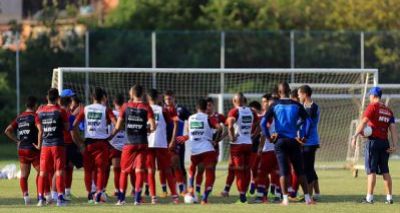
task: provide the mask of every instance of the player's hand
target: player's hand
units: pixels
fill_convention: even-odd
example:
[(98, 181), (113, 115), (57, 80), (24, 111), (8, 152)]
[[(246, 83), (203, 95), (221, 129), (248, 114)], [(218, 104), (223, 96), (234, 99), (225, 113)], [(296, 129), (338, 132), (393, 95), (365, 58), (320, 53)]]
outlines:
[(183, 144), (187, 141), (185, 140), (188, 140), (188, 137), (186, 136), (177, 136), (175, 140), (178, 144)]
[(391, 147), (386, 151), (390, 154), (397, 152), (396, 151), (396, 147)]
[(41, 148), (41, 146), (37, 144), (33, 144), (35, 143), (31, 144), (38, 150), (42, 149)]
[(356, 137), (352, 137), (351, 144), (351, 146), (354, 150), (356, 147)]
[(174, 150), (176, 146), (176, 142), (175, 141), (171, 141), (168, 146), (168, 150), (170, 151), (174, 151)]
[(271, 143), (275, 144), (278, 138), (278, 134), (277, 133), (273, 133), (270, 137), (270, 141), (269, 139), (270, 143)]
[(299, 144), (303, 146), (305, 144), (306, 140), (303, 136), (303, 138), (296, 137), (295, 139)]
[(237, 139), (237, 138), (236, 134), (235, 136), (229, 136), (230, 141), (233, 143), (235, 143)]
[(261, 156), (262, 154), (262, 148), (259, 148), (257, 151), (258, 156)]

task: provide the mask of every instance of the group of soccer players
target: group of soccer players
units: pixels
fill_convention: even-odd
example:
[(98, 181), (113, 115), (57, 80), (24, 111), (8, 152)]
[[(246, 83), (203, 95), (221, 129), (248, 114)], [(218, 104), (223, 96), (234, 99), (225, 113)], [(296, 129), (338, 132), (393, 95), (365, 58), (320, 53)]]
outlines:
[[(270, 190), (275, 196), (274, 200), (288, 206), (290, 197), (296, 197), (298, 185), (302, 186), (305, 204), (313, 204), (319, 194), (318, 177), (314, 168), (315, 154), (319, 144), (318, 130), (319, 108), (311, 99), (312, 90), (307, 84), (291, 91), (288, 83), (284, 82), (278, 85), (276, 90), (261, 97), (261, 102), (253, 101), (249, 103), (242, 93), (235, 94), (232, 100), (233, 107), (226, 116), (215, 112), (213, 98), (202, 98), (196, 102), (196, 112), (192, 114), (184, 107), (176, 104), (174, 93), (167, 90), (163, 95), (153, 88), (147, 91), (140, 85), (134, 85), (129, 91), (129, 100), (125, 101), (123, 95), (118, 95), (112, 99), (114, 110), (109, 107), (108, 95), (104, 89), (97, 87), (92, 91), (92, 104), (83, 107), (73, 90), (67, 89), (60, 92), (52, 87), (47, 94), (47, 103), (37, 108), (37, 99), (31, 96), (27, 99), (25, 112), (21, 113), (4, 131), (17, 144), (21, 168), (20, 185), (26, 205), (30, 203), (27, 181), (32, 165), (38, 172), (37, 180), (38, 206), (42, 206), (55, 201), (58, 206), (64, 206), (71, 198), (71, 191), (73, 168), (84, 167), (84, 181), (89, 203), (100, 203), (108, 201), (105, 191), (111, 170), (113, 167), (115, 194), (118, 200), (117, 205), (125, 205), (129, 175), (135, 206), (144, 202), (142, 190), (149, 195), (151, 204), (158, 203), (156, 189), (156, 170), (159, 170), (159, 178), (162, 189), (161, 197), (166, 197), (168, 185), (173, 204), (179, 204), (179, 195), (193, 198), (193, 202), (207, 204), (214, 185), (220, 145), (224, 139), (230, 143), (230, 157), (226, 184), (220, 196), (229, 196), (229, 190), (235, 179), (239, 195), (238, 203), (248, 203), (248, 193), (255, 195), (254, 203), (265, 203)], [(188, 175), (186, 173), (184, 161), (185, 143), (189, 143), (191, 156)], [(200, 194), (204, 178), (203, 194)]]

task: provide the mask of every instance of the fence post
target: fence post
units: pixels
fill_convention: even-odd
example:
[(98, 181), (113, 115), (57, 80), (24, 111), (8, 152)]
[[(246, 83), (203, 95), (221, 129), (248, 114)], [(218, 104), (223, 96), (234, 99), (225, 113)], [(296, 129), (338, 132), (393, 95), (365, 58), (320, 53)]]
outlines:
[[(218, 100), (218, 112), (222, 114), (224, 113), (224, 91), (225, 77), (223, 72), (221, 72), (220, 75), (220, 96)], [(223, 69), (225, 68), (225, 32), (222, 31), (220, 37), (220, 68)], [(220, 154), (221, 153), (218, 157), (218, 161), (222, 161), (224, 156), (224, 143), (219, 143), (219, 149), (221, 150)]]
[[(294, 43), (295, 39), (295, 34), (294, 30), (291, 30), (290, 33), (290, 68), (294, 69), (295, 67), (295, 47)], [(295, 80), (294, 73), (291, 73), (291, 78), (290, 82), (293, 83), (294, 83)]]
[[(152, 68), (156, 68), (157, 67), (156, 54), (157, 49), (156, 48), (156, 33), (154, 30), (151, 35), (151, 41), (152, 47), (151, 45), (152, 51), (151, 49), (152, 53)], [(152, 86), (155, 90), (156, 88), (156, 74), (154, 71), (152, 74)]]
[(16, 32), (15, 38), (16, 50), (16, 94), (17, 98), (16, 103), (16, 108), (17, 116), (20, 112), (20, 52), (19, 48), (20, 44), (20, 36), (19, 32)]
[[(89, 51), (90, 47), (89, 45), (90, 33), (88, 29), (85, 34), (85, 67), (90, 67), (90, 55)], [(89, 103), (89, 72), (85, 72), (85, 102), (87, 106)]]

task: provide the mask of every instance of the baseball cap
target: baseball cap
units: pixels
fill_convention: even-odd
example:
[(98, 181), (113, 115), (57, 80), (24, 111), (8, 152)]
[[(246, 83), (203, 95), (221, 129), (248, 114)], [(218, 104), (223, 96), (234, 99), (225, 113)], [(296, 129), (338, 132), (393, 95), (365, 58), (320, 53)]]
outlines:
[(380, 87), (372, 87), (369, 91), (369, 95), (373, 95), (379, 97), (383, 96), (382, 95), (382, 91)]
[(60, 95), (62, 97), (71, 97), (75, 95), (76, 94), (72, 91), (74, 90), (69, 89), (66, 89), (62, 90), (62, 91)]

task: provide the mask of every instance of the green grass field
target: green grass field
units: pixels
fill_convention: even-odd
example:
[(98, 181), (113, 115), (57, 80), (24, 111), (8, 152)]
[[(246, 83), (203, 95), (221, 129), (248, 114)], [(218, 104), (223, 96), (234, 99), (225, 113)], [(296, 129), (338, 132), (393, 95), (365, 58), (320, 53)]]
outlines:
[[(184, 204), (182, 199), (182, 204), (176, 205), (169, 204), (169, 199), (160, 199), (160, 204), (154, 205), (145, 204), (138, 207), (133, 205), (132, 199), (127, 199), (128, 204), (125, 206), (115, 206), (116, 199), (112, 197), (109, 203), (98, 205), (91, 205), (86, 203), (86, 193), (84, 189), (83, 176), (83, 170), (75, 170), (73, 182), (72, 192), (75, 197), (67, 207), (58, 208), (53, 205), (41, 208), (36, 207), (35, 204), (28, 206), (24, 206), (19, 186), (19, 182), (17, 179), (9, 180), (0, 180), (0, 212), (71, 212), (75, 211), (80, 212), (119, 212), (124, 211), (153, 212), (262, 212), (275, 211), (284, 212), (381, 212), (400, 212), (400, 161), (392, 161), (390, 166), (393, 177), (394, 193), (394, 198), (395, 204), (390, 206), (383, 204), (385, 198), (383, 188), (383, 183), (380, 177), (377, 184), (375, 201), (375, 205), (367, 205), (358, 203), (363, 197), (365, 193), (366, 175), (361, 171), (358, 178), (353, 178), (350, 171), (346, 170), (318, 170), (322, 195), (322, 199), (317, 205), (307, 206), (301, 203), (291, 203), (289, 207), (284, 207), (277, 204), (235, 204), (237, 197), (237, 193), (235, 187), (233, 187), (229, 198), (223, 198), (219, 197), (219, 193), (223, 188), (226, 175), (226, 171), (222, 170), (218, 171), (215, 185), (213, 195), (209, 200), (209, 204), (205, 206), (196, 204), (190, 205)], [(30, 186), (32, 200), (36, 197), (33, 173), (30, 179)], [(10, 156), (16, 149), (10, 149), (9, 146), (0, 146), (0, 153), (5, 152)], [(0, 168), (9, 163), (17, 163), (16, 157), (13, 159), (4, 159), (0, 161)], [(109, 184), (108, 191), (112, 193), (113, 187)], [(158, 192), (161, 190), (157, 188)]]

